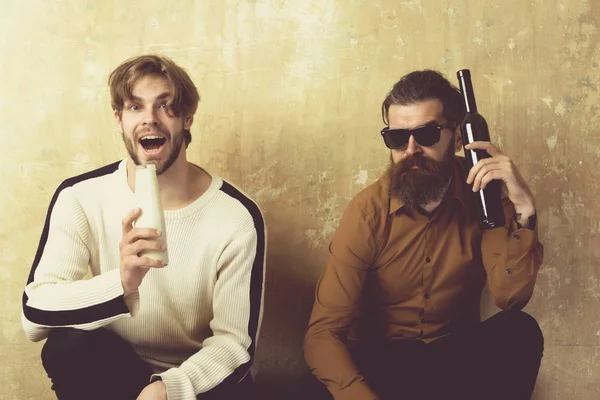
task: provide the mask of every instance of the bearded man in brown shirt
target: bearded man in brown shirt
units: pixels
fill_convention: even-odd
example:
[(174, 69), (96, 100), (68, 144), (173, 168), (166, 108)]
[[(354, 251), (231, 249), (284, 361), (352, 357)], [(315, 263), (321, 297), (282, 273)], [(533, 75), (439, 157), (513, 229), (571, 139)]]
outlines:
[[(543, 247), (539, 241), (534, 197), (511, 159), (490, 142), (475, 142), (466, 148), (486, 150), (491, 156), (468, 171), (463, 158), (455, 156), (463, 147), (459, 126), (465, 114), (461, 93), (439, 72), (427, 70), (409, 73), (396, 83), (382, 104), (383, 120), (389, 126), (381, 132), (391, 152), (392, 165), (380, 179), (359, 193), (348, 205), (329, 248), (330, 256), (317, 286), (314, 307), (306, 333), (304, 347), (305, 357), (312, 373), (329, 390), (310, 397), (343, 400), (460, 399), (491, 399), (514, 400), (529, 399), (534, 387), (543, 352), (543, 335), (536, 321), (521, 310), (529, 301), (543, 256)], [(492, 180), (501, 180), (504, 190), (505, 226), (483, 231), (478, 222), (475, 195)], [(503, 310), (484, 322), (480, 321), (480, 297), (486, 281), (497, 306)]]

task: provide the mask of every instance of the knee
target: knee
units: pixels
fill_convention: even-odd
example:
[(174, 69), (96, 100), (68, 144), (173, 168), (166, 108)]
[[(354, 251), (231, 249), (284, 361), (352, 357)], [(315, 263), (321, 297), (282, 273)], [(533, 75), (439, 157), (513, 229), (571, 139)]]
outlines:
[(543, 333), (537, 321), (529, 314), (522, 311), (516, 311), (510, 310), (501, 312), (500, 318), (504, 321), (506, 331), (510, 332), (510, 335), (523, 344), (530, 350), (537, 354), (543, 353), (544, 341)]
[(51, 332), (43, 347), (41, 355), (43, 367), (44, 367), (49, 376), (53, 376), (55, 372), (76, 367), (77, 360), (85, 358), (89, 349), (93, 344), (94, 331), (87, 331), (71, 328), (54, 328)]

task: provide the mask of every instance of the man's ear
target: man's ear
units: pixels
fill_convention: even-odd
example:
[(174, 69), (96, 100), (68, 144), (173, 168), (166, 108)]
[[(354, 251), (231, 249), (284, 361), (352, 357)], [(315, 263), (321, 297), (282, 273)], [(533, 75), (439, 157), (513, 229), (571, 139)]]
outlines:
[(121, 133), (123, 133), (122, 121), (121, 117), (121, 113), (116, 110), (113, 110), (113, 114), (115, 118), (117, 125), (118, 128)]
[(463, 143), (460, 126), (459, 124), (455, 129), (455, 139), (454, 137), (455, 145), (455, 153), (456, 153), (460, 152), (463, 148)]
[(194, 116), (193, 115), (185, 117), (184, 122), (184, 129), (189, 131), (192, 125), (194, 120)]

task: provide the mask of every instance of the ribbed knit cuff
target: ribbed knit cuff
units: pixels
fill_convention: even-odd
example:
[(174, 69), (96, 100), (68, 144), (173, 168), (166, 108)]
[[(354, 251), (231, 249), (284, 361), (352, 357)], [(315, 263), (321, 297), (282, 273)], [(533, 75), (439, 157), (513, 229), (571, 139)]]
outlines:
[(193, 386), (188, 377), (180, 368), (172, 368), (161, 374), (156, 374), (152, 375), (151, 379), (158, 375), (165, 384), (167, 389), (167, 400), (196, 400), (196, 395)]

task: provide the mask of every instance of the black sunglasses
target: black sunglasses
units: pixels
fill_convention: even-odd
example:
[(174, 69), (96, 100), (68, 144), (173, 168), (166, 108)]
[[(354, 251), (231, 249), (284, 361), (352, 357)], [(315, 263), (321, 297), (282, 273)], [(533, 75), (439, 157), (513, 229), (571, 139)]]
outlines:
[(418, 144), (422, 146), (432, 146), (439, 142), (442, 130), (445, 128), (455, 128), (450, 124), (437, 125), (439, 126), (428, 125), (412, 129), (391, 129), (387, 127), (380, 131), (386, 146), (390, 149), (401, 149), (407, 146), (411, 135), (413, 136)]

